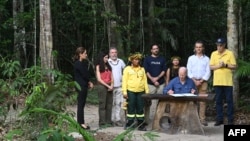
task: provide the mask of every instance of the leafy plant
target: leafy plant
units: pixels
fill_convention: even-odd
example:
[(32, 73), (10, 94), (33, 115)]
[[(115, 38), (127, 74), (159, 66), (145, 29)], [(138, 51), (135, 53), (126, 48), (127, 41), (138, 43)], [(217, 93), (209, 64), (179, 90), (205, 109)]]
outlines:
[[(75, 129), (75, 131), (77, 131), (83, 136), (84, 140), (89, 141), (93, 141), (95, 140), (93, 136), (88, 132), (83, 129), (82, 128), (73, 117), (66, 114), (64, 114), (51, 110), (40, 108), (34, 108), (22, 113), (21, 115), (23, 116), (28, 114), (39, 113), (46, 113), (50, 115), (54, 115), (55, 116), (62, 121), (65, 120), (66, 120), (68, 124), (69, 122), (69, 126)], [(61, 132), (61, 130), (56, 129), (56, 132), (52, 130), (45, 129), (45, 130), (39, 138), (42, 140), (40, 141), (45, 141), (41, 139), (43, 139), (47, 140), (48, 138), (48, 137), (46, 138), (45, 139), (45, 135), (49, 135), (49, 138), (51, 137), (54, 138), (56, 138), (56, 140), (57, 141), (57, 139), (61, 139), (66, 135), (69, 133), (65, 132)], [(52, 137), (51, 135), (51, 133), (53, 133)], [(62, 133), (62, 135), (60, 134), (58, 133)], [(67, 138), (68, 140), (68, 137)]]
[(235, 74), (236, 74), (237, 77), (246, 77), (250, 76), (250, 63), (246, 61), (239, 59), (237, 60), (238, 66), (238, 67)]
[(0, 100), (0, 112), (1, 114), (0, 115), (4, 117), (3, 121), (6, 117), (7, 112), (11, 105), (13, 105), (13, 107), (15, 110), (18, 105), (19, 96), (20, 96), (26, 91), (26, 87), (24, 86), (25, 82), (25, 78), (23, 76), (22, 69), (20, 65), (19, 61), (12, 60), (7, 57), (1, 57), (0, 60)]
[(22, 135), (23, 132), (21, 131), (23, 130), (17, 129), (13, 130), (12, 130), (5, 135), (4, 138), (9, 141), (12, 141), (15, 136), (19, 136)]

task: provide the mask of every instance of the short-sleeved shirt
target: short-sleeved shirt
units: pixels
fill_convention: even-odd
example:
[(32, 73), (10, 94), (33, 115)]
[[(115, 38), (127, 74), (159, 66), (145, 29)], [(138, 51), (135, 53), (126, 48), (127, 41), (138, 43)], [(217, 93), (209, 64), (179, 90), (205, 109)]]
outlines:
[[(214, 70), (213, 79), (213, 86), (233, 86), (233, 73), (231, 69), (225, 68), (221, 68)], [(213, 51), (210, 58), (210, 65), (219, 65), (220, 61), (222, 61), (226, 64), (236, 65), (236, 62), (235, 57), (232, 51), (229, 51), (227, 48), (223, 54), (221, 54), (217, 51)]]
[(115, 61), (113, 61), (113, 60), (109, 58), (108, 61), (108, 62), (112, 68), (112, 71), (114, 83), (114, 87), (121, 87), (122, 83), (122, 74), (123, 70), (125, 67), (126, 66), (123, 60), (119, 59), (119, 58)]
[[(149, 56), (144, 59), (143, 67), (145, 68), (146, 73), (148, 72), (152, 77), (156, 77), (163, 71), (165, 71), (165, 73), (167, 69), (166, 65), (166, 61), (164, 57), (160, 56), (155, 57)], [(164, 77), (162, 77), (157, 81), (161, 84), (165, 83)], [(148, 83), (149, 84), (153, 85), (153, 84), (149, 78), (148, 80), (147, 79)]]
[(180, 78), (179, 77), (175, 77), (175, 78), (171, 80), (167, 86), (163, 89), (163, 94), (168, 94), (166, 93), (170, 90), (173, 90), (175, 94), (190, 93), (191, 93), (192, 88), (193, 89), (196, 90), (196, 88), (195, 84), (193, 80), (187, 77), (186, 76), (186, 80), (184, 84), (183, 85), (180, 81)]

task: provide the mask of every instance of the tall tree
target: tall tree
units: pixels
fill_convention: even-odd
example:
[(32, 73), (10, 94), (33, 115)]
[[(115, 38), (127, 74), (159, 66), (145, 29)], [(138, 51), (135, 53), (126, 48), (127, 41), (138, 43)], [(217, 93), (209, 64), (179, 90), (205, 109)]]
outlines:
[(147, 18), (149, 18), (148, 22), (149, 32), (149, 44), (152, 44), (154, 41), (154, 37), (153, 26), (155, 18), (154, 13), (154, 0), (149, 0), (148, 3), (148, 9), (149, 17)]
[[(238, 29), (238, 6), (236, 2), (236, 0), (228, 0), (228, 4), (227, 19), (227, 34), (228, 48), (233, 51), (236, 58), (238, 58), (238, 49), (239, 43), (238, 38), (239, 40)], [(233, 93), (235, 104), (236, 108), (238, 104), (238, 102), (239, 86), (239, 82), (237, 78), (235, 76), (233, 80), (234, 82), (234, 88)]]
[(121, 34), (117, 29), (118, 25), (117, 18), (117, 14), (115, 5), (114, 0), (104, 0), (104, 4), (105, 10), (108, 16), (107, 19), (107, 29), (108, 39), (109, 47), (116, 47), (119, 51), (120, 56), (122, 57), (124, 56), (124, 52), (122, 48), (122, 39)]
[[(50, 4), (50, 0), (39, 0), (40, 12), (40, 40), (39, 53), (41, 60), (41, 67), (45, 69), (52, 69), (54, 68), (53, 61), (52, 50), (53, 46), (52, 35), (52, 30), (51, 15)], [(47, 74), (47, 78), (49, 83), (51, 83), (53, 82), (53, 78), (51, 74)]]
[(24, 9), (23, 0), (13, 0), (13, 18), (14, 36), (14, 51), (17, 59), (20, 60), (21, 63), (24, 68), (26, 68), (28, 63), (27, 54), (26, 44), (25, 39), (25, 28), (19, 23), (21, 23), (20, 19), (21, 19), (19, 15), (21, 15), (24, 11)]

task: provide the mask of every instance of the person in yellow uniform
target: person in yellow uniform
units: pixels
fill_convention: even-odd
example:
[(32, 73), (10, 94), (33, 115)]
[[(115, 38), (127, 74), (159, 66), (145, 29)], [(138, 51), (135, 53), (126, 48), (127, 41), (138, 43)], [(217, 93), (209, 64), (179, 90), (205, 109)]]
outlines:
[(148, 95), (149, 91), (147, 80), (147, 76), (146, 75), (145, 70), (140, 64), (141, 58), (142, 60), (142, 55), (139, 53), (133, 53), (129, 58), (131, 65), (125, 67), (123, 74), (122, 81), (123, 79), (122, 86), (122, 90), (124, 98), (127, 99), (128, 105), (126, 118), (127, 116), (127, 122), (125, 128), (125, 129), (129, 128), (133, 125), (136, 119), (137, 121), (138, 130), (145, 131), (146, 131), (146, 127), (144, 121), (144, 101), (141, 95), (146, 93)]
[(232, 51), (228, 50), (226, 47), (226, 43), (227, 43), (225, 38), (218, 38), (216, 42), (217, 50), (212, 52), (210, 59), (210, 69), (214, 71), (213, 78), (213, 84), (216, 95), (215, 97), (216, 105), (216, 114), (217, 112), (216, 121), (214, 125), (214, 126), (218, 126), (222, 124), (223, 124), (224, 115), (223, 114), (223, 98), (226, 97), (227, 107), (227, 113), (228, 125), (233, 125), (233, 119), (234, 121), (233, 112), (234, 114), (233, 107), (233, 72), (232, 70), (236, 69), (236, 62), (235, 57)]

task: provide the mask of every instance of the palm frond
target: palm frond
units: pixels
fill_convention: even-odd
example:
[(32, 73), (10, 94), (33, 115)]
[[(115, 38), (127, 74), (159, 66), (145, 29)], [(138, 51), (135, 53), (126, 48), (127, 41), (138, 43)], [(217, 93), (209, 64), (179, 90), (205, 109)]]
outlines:
[(240, 59), (238, 61), (238, 68), (237, 68), (235, 73), (236, 77), (246, 77), (250, 76), (250, 63)]

